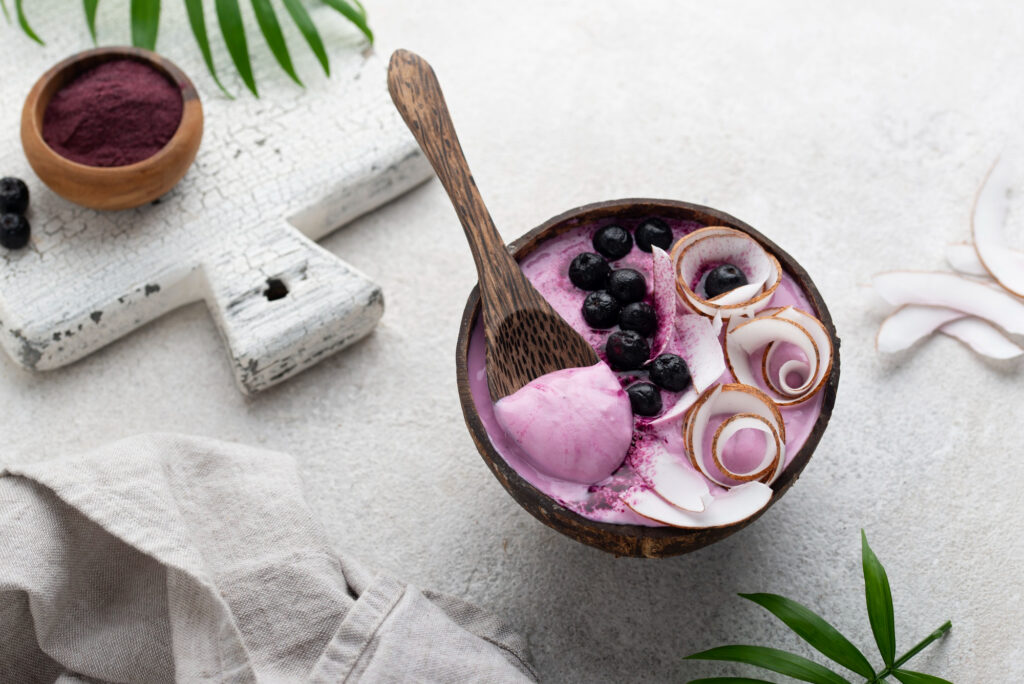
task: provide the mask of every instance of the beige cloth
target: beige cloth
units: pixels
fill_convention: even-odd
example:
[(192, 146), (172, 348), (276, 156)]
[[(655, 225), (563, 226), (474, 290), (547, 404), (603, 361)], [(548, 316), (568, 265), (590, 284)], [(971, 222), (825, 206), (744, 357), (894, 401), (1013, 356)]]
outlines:
[(0, 471), (0, 682), (102, 681), (107, 682), (508, 682), (535, 681), (523, 639), (493, 616), (458, 599), (422, 591), (391, 578), (373, 574), (333, 551), (305, 502), (294, 461), (286, 455), (204, 439), (153, 434), (122, 441), (89, 454)]

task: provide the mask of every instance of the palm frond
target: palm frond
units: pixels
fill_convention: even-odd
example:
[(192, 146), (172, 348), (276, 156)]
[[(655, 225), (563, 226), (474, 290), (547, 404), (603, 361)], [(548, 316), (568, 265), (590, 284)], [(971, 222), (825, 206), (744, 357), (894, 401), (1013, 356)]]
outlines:
[(156, 45), (160, 16), (160, 0), (131, 0), (131, 24), (133, 45), (150, 50), (154, 50)]
[(28, 37), (41, 45), (45, 45), (44, 41), (36, 34), (29, 24), (23, 9), (23, 0), (14, 0), (15, 9), (18, 22), (22, 30)]
[[(250, 56), (245, 23), (238, 0), (214, 0), (214, 10), (227, 51), (242, 81), (251, 92), (258, 97), (258, 90)], [(258, 27), (275, 59), (283, 71), (298, 84), (303, 85), (294, 66), (274, 4), (275, 0), (251, 0)], [(161, 15), (161, 0), (130, 0), (130, 20), (132, 43), (136, 46), (152, 50), (156, 47)], [(302, 0), (281, 0), (286, 11), (326, 74), (330, 76), (330, 62), (323, 39)], [(204, 11), (204, 0), (183, 0), (191, 29), (210, 75), (220, 90), (228, 97), (233, 97), (220, 80), (214, 61)], [(372, 44), (375, 36), (368, 25), (366, 9), (359, 0), (323, 0), (324, 4), (346, 17)], [(15, 16), (22, 32), (30, 39), (40, 44), (46, 44), (31, 26), (24, 12), (22, 0), (13, 0)], [(94, 43), (98, 42), (96, 24), (98, 0), (82, 0), (87, 29)], [(6, 0), (0, 0), (0, 9), (9, 24), (11, 19)]]
[(97, 37), (95, 24), (96, 20), (96, 14), (98, 6), (98, 0), (83, 0), (83, 4), (87, 25), (94, 44), (97, 44)]
[(295, 71), (285, 39), (270, 0), (252, 0), (252, 5), (261, 31), (274, 57), (283, 70), (301, 87), (302, 83)]
[(233, 99), (233, 95), (228, 92), (219, 79), (214, 63), (211, 49), (208, 38), (202, 0), (184, 0), (191, 28), (208, 70), (211, 76), (218, 87), (226, 96)]

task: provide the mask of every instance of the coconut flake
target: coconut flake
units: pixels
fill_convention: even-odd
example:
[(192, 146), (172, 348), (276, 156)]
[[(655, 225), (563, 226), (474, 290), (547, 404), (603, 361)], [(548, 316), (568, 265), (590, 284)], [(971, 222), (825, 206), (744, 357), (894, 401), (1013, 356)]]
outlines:
[[(755, 387), (757, 383), (752, 365), (752, 356), (760, 349), (764, 349), (761, 366), (761, 373), (765, 385), (775, 394), (770, 397), (775, 403), (784, 406), (799, 404), (809, 399), (822, 389), (831, 371), (834, 353), (831, 337), (820, 321), (803, 311), (790, 307), (763, 310), (756, 318), (733, 319), (726, 334), (725, 347), (727, 364), (737, 381)], [(792, 344), (800, 350), (806, 360), (791, 359), (783, 363), (776, 373), (770, 373), (775, 356), (783, 343)], [(788, 379), (792, 373), (804, 379), (800, 384), (792, 385)]]
[(946, 324), (940, 328), (941, 332), (957, 339), (978, 353), (996, 359), (1004, 360), (1016, 358), (1024, 354), (1024, 350), (1011, 341), (997, 329), (987, 322), (977, 318), (965, 317)]
[[(720, 316), (724, 319), (742, 315), (751, 315), (767, 307), (782, 278), (782, 271), (778, 260), (747, 234), (731, 228), (717, 226), (700, 229), (681, 238), (673, 248), (672, 257), (677, 290), (684, 301), (692, 310), (709, 317)], [(747, 284), (709, 299), (703, 293), (700, 281), (711, 263), (731, 263), (743, 271), (748, 280)]]
[[(779, 451), (779, 434), (767, 419), (755, 414), (735, 414), (721, 423), (712, 440), (712, 454), (713, 460), (718, 469), (728, 477), (737, 481), (752, 481), (771, 476), (777, 465), (776, 456)], [(724, 446), (736, 433), (744, 429), (750, 429), (762, 432), (765, 436), (765, 448), (760, 463), (745, 471), (738, 471), (728, 468), (724, 461)]]
[(1008, 197), (1012, 183), (1013, 174), (1010, 164), (998, 158), (987, 174), (977, 195), (972, 218), (972, 229), (975, 249), (982, 266), (1002, 287), (1020, 297), (1024, 297), (1024, 253), (1007, 247), (1004, 234), (1009, 205)]
[(951, 308), (963, 313), (986, 319), (1013, 334), (1024, 334), (1024, 303), (1011, 295), (984, 284), (950, 273), (899, 271), (879, 274), (874, 277), (873, 283), (879, 294), (891, 304), (899, 306), (911, 304)]
[(682, 510), (672, 505), (656, 494), (653, 490), (643, 487), (633, 487), (620, 495), (620, 499), (635, 512), (644, 517), (669, 526), (684, 528), (705, 528), (729, 525), (743, 521), (763, 509), (771, 499), (772, 489), (761, 482), (749, 482), (737, 486), (726, 492), (708, 499), (705, 511), (698, 513)]
[(683, 393), (672, 407), (660, 416), (650, 421), (651, 425), (665, 424), (681, 418), (702, 392), (719, 380), (726, 369), (724, 354), (712, 320), (695, 314), (684, 314), (676, 319), (675, 324), (676, 329), (671, 344), (666, 351), (677, 354), (684, 359), (691, 374), (692, 388)]
[(931, 334), (945, 324), (964, 317), (962, 312), (950, 308), (916, 305), (906, 305), (901, 307), (883, 321), (876, 337), (876, 349), (886, 353), (894, 353), (908, 349), (920, 340)]
[(952, 244), (947, 246), (945, 255), (948, 263), (954, 270), (967, 275), (986, 277), (990, 277), (988, 272), (978, 257), (975, 247), (971, 244)]
[(654, 308), (657, 319), (657, 328), (653, 337), (651, 358), (655, 358), (662, 353), (671, 342), (675, 332), (676, 297), (674, 271), (671, 257), (663, 250), (656, 246), (652, 246), (652, 272)]
[(693, 512), (703, 512), (706, 507), (704, 499), (710, 492), (706, 482), (701, 476), (679, 457), (671, 453), (659, 443), (651, 446), (643, 471), (642, 477), (657, 494), (677, 508)]
[[(747, 476), (763, 479), (769, 484), (781, 473), (785, 463), (785, 425), (778, 408), (771, 398), (755, 387), (742, 384), (715, 385), (700, 396), (688, 415), (684, 430), (684, 437), (687, 453), (694, 467), (710, 480), (726, 488), (732, 487), (736, 484), (725, 479), (740, 480)], [(760, 464), (756, 469), (746, 473), (739, 473), (739, 478), (722, 467), (721, 451), (726, 441), (721, 439), (722, 427), (717, 433), (718, 440), (713, 440), (712, 450), (716, 469), (709, 467), (704, 448), (704, 438), (712, 416), (723, 414), (734, 416), (741, 415), (746, 418), (759, 419), (769, 430), (767, 465)]]

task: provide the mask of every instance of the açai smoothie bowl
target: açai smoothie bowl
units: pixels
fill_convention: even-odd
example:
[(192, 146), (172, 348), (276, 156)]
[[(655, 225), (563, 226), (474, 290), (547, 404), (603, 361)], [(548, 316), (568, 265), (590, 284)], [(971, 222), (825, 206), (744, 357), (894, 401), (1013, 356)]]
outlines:
[(659, 557), (683, 554), (722, 539), (751, 523), (787, 491), (806, 465), (825, 430), (834, 404), (839, 376), (839, 343), (828, 310), (807, 273), (785, 252), (747, 224), (714, 209), (676, 201), (642, 199), (598, 203), (570, 211), (529, 232), (510, 246), (524, 274), (561, 316), (593, 346), (601, 362), (589, 368), (567, 369), (538, 378), (512, 395), (493, 402), (488, 390), (478, 291), (472, 291), (463, 316), (457, 352), (458, 383), (467, 426), (488, 467), (517, 502), (543, 523), (581, 542), (621, 556)]

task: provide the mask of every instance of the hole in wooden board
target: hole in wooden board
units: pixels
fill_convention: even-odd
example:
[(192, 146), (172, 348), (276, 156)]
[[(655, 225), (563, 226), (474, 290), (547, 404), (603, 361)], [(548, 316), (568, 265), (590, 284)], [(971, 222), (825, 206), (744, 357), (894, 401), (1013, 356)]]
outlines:
[(267, 288), (263, 293), (268, 301), (275, 301), (283, 298), (287, 296), (289, 292), (288, 288), (283, 281), (277, 278), (268, 278), (267, 283)]

